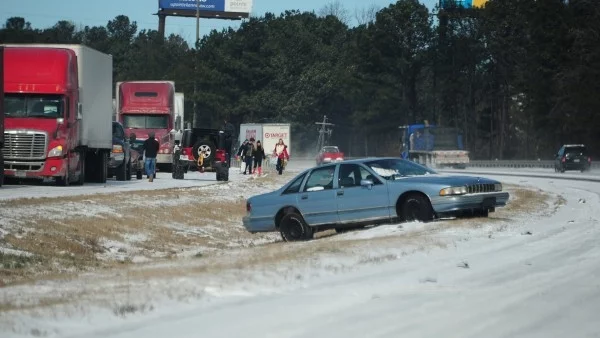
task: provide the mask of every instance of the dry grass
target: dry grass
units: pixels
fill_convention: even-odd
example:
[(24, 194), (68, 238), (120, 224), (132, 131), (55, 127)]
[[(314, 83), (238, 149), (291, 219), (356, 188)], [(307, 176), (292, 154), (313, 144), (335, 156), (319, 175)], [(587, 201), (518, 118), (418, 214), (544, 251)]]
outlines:
[[(20, 269), (0, 269), (0, 283), (9, 284), (29, 281), (41, 277), (46, 278), (50, 275), (59, 275), (71, 272), (80, 272), (101, 267), (114, 267), (117, 262), (98, 258), (98, 254), (106, 253), (108, 249), (104, 244), (108, 241), (127, 244), (119, 251), (126, 256), (130, 254), (149, 257), (171, 257), (185, 250), (192, 250), (200, 247), (221, 249), (225, 248), (227, 243), (250, 241), (253, 237), (241, 227), (240, 220), (245, 213), (245, 201), (241, 199), (224, 202), (218, 201), (219, 191), (195, 187), (149, 191), (129, 192), (125, 194), (13, 200), (0, 203), (0, 208), (34, 209), (44, 207), (52, 207), (70, 202), (82, 204), (100, 205), (116, 212), (104, 212), (91, 216), (68, 216), (61, 219), (55, 219), (38, 215), (18, 220), (21, 227), (29, 230), (19, 235), (15, 233), (6, 235), (0, 242), (1, 246), (29, 252), (36, 257), (35, 264), (26, 261)], [(156, 203), (148, 207), (141, 207), (139, 201), (149, 201), (158, 201), (181, 200), (177, 207)], [(222, 224), (218, 230), (206, 228), (207, 224), (214, 228), (216, 224)], [(139, 241), (127, 240), (131, 237), (137, 237)]]

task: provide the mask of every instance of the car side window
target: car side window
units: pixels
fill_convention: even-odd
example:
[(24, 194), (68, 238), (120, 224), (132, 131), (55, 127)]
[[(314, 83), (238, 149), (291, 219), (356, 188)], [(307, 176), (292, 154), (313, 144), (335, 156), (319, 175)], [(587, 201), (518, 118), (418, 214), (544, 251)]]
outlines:
[(333, 189), (333, 182), (335, 169), (334, 165), (324, 167), (315, 169), (311, 172), (306, 184), (305, 183), (304, 191), (311, 191), (326, 190)]
[(376, 184), (383, 184), (378, 179), (365, 168), (357, 164), (341, 164), (339, 173), (338, 182), (339, 187), (349, 188), (350, 187), (356, 187), (360, 186), (361, 180), (366, 179), (370, 179)]
[(284, 190), (283, 194), (289, 194), (298, 193), (300, 190), (301, 185), (303, 181), (306, 176), (306, 174), (303, 175), (299, 177), (295, 180)]

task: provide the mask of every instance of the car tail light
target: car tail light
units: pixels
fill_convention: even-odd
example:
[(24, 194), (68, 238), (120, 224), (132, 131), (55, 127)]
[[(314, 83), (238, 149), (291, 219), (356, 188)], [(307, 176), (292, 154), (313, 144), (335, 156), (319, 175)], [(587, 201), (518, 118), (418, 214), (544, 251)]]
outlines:
[(591, 163), (592, 162), (591, 157), (588, 157), (588, 162)]
[(563, 157), (561, 161), (563, 163), (567, 162), (566, 161), (566, 157)]
[(215, 158), (217, 161), (224, 162), (226, 158), (225, 151), (223, 150), (217, 150), (215, 154)]
[(187, 150), (188, 149), (182, 149), (182, 154), (184, 155), (188, 155)]

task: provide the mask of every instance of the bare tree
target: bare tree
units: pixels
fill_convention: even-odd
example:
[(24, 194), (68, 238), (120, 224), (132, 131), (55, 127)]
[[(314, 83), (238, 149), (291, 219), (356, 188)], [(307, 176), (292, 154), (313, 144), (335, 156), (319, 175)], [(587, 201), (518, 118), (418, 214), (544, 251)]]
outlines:
[(375, 21), (377, 12), (379, 11), (379, 7), (374, 4), (369, 5), (369, 6), (361, 8), (357, 8), (355, 11), (355, 18), (358, 25), (362, 25), (372, 23)]
[(350, 21), (350, 15), (348, 10), (343, 5), (342, 1), (338, 0), (334, 0), (323, 7), (319, 10), (319, 15), (324, 17), (331, 15), (336, 17), (344, 24), (348, 25)]

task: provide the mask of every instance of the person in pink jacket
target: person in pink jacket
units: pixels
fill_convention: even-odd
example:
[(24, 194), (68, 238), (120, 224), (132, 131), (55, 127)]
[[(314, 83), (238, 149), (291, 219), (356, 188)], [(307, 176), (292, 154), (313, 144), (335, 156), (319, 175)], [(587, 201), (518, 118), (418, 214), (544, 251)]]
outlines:
[(276, 145), (273, 153), (276, 158), (277, 156), (277, 162), (276, 169), (279, 175), (282, 175), (282, 173), (285, 167), (287, 160), (289, 160), (289, 155), (287, 151), (287, 145), (285, 145), (282, 139), (279, 139), (278, 143)]

